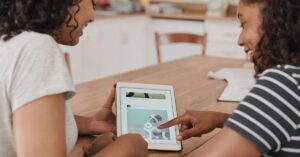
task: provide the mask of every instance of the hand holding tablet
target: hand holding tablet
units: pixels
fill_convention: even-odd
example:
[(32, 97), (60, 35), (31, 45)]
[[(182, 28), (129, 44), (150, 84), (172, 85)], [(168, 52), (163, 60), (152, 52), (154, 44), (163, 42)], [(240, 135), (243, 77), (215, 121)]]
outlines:
[(148, 150), (159, 150), (178, 151), (182, 150), (181, 142), (176, 140), (176, 136), (179, 134), (178, 126), (174, 126), (169, 128), (162, 129), (158, 129), (157, 126), (158, 126), (176, 117), (177, 117), (175, 101), (174, 95), (174, 91), (172, 86), (160, 85), (140, 84), (130, 83), (117, 83), (116, 90), (116, 98), (117, 106), (116, 104), (117, 118), (117, 134), (118, 136), (129, 133), (137, 133), (141, 135), (148, 143)]

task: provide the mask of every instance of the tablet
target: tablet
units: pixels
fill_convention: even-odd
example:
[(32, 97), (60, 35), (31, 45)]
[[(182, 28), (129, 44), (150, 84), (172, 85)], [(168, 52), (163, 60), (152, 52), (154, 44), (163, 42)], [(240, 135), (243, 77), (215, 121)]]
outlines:
[(179, 134), (178, 126), (174, 126), (166, 129), (158, 129), (157, 126), (177, 117), (175, 101), (174, 95), (174, 91), (172, 86), (162, 85), (142, 84), (118, 82), (116, 86), (116, 102), (117, 124), (117, 134), (118, 136), (129, 133), (137, 133), (141, 135), (148, 143), (148, 150), (182, 151), (182, 147), (181, 142), (176, 140), (176, 136)]

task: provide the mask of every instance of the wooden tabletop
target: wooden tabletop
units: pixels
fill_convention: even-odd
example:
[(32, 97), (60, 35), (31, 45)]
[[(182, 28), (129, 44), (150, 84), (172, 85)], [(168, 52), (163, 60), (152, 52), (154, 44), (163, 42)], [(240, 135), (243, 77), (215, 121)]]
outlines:
[[(207, 110), (231, 113), (232, 111), (237, 105), (236, 103), (222, 102), (217, 102), (217, 99), (226, 85), (226, 81), (221, 81), (210, 79), (207, 76), (208, 72), (217, 70), (223, 67), (242, 67), (244, 61), (232, 59), (217, 58), (207, 57), (193, 56), (188, 58), (187, 58), (149, 67), (134, 71), (81, 84), (76, 86), (77, 94), (71, 101), (73, 113), (79, 115), (92, 116), (101, 106), (107, 98), (110, 91), (115, 83), (119, 81), (126, 82), (146, 83), (155, 84), (161, 84), (172, 85), (174, 88), (178, 115), (183, 113), (187, 110)], [(216, 134), (219, 130), (217, 129), (212, 132), (201, 137), (189, 139), (183, 142), (183, 151), (174, 153), (168, 152), (150, 152), (149, 157), (165, 157), (190, 156), (203, 144)], [(93, 137), (79, 137), (77, 144), (71, 153), (71, 157), (82, 157), (82, 146), (92, 141)]]

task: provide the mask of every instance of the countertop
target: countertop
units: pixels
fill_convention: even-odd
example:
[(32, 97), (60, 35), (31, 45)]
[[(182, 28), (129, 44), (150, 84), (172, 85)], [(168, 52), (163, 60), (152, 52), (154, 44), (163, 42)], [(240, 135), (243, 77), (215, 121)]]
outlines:
[(96, 20), (107, 19), (113, 19), (124, 18), (142, 16), (149, 16), (150, 18), (157, 19), (168, 19), (183, 20), (200, 21), (204, 21), (208, 19), (213, 20), (221, 20), (236, 21), (237, 19), (236, 17), (232, 16), (226, 16), (218, 17), (208, 16), (204, 14), (194, 14), (196, 13), (190, 14), (152, 14), (154, 13), (149, 14), (142, 12), (138, 13), (125, 14), (107, 15), (95, 15)]

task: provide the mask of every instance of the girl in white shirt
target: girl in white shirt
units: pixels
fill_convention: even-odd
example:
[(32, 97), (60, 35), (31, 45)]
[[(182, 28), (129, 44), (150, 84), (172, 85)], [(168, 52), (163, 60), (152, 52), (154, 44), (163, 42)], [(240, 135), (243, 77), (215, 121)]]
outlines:
[[(114, 99), (114, 91), (113, 89), (107, 101), (99, 111), (92, 117), (73, 116), (70, 107), (67, 102), (75, 93), (73, 83), (62, 52), (59, 48), (57, 44), (72, 45), (78, 44), (83, 28), (95, 19), (93, 9), (94, 1), (90, 0), (0, 0), (0, 7), (0, 99), (0, 152), (1, 156), (10, 157), (18, 156), (27, 157), (37, 156), (64, 157), (73, 147), (77, 139), (78, 134), (98, 134), (115, 131), (115, 116), (112, 111), (112, 106)], [(126, 135), (119, 138), (95, 156), (147, 156), (146, 150), (147, 146), (146, 142), (138, 135)]]

